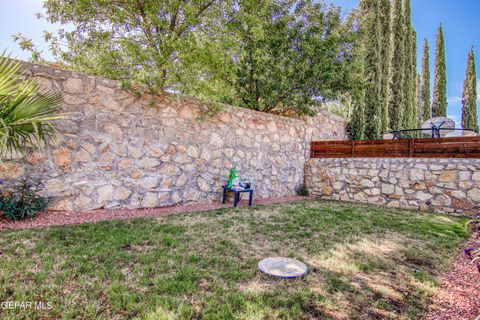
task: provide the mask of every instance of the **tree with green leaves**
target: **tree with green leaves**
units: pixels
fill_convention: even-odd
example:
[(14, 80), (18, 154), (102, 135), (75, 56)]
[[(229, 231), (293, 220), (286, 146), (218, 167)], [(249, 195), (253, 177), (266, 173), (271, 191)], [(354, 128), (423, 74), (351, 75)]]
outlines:
[(415, 103), (416, 111), (415, 115), (416, 115), (415, 119), (416, 123), (416, 128), (420, 128), (424, 121), (423, 122), (422, 95), (421, 89), (422, 91), (422, 86), (421, 75), (417, 73), (416, 80), (416, 84)]
[[(349, 134), (349, 138), (352, 140), (361, 140), (365, 139), (365, 90), (355, 90), (352, 95), (352, 108), (347, 125), (347, 130)], [(358, 68), (360, 69), (359, 71), (360, 75), (362, 67), (359, 63)]]
[(406, 101), (405, 96), (405, 80), (405, 28), (404, 17), (402, 7), (402, 0), (393, 0), (392, 7), (392, 13), (391, 38), (392, 40), (390, 72), (388, 105), (389, 123), (391, 129), (396, 130), (401, 129), (404, 110), (404, 106)]
[(412, 32), (411, 55), (410, 73), (412, 74), (413, 80), (410, 85), (412, 85), (410, 89), (412, 94), (412, 109), (410, 115), (411, 116), (410, 121), (410, 125), (413, 129), (418, 127), (418, 114), (419, 114), (418, 110), (417, 95), (418, 81), (419, 75), (417, 71), (417, 34), (415, 30), (412, 25), (411, 32)]
[(364, 98), (365, 93), (359, 92), (357, 96), (353, 97), (355, 101), (354, 108), (350, 117), (349, 121), (347, 125), (347, 129), (349, 136), (351, 140), (361, 140), (365, 139), (364, 133), (365, 129), (365, 121), (364, 102), (365, 96)]
[(231, 59), (235, 71), (232, 76), (233, 95), (226, 102), (256, 110), (281, 114), (294, 111), (298, 114), (314, 115), (316, 111), (325, 100), (338, 98), (340, 94), (353, 90), (360, 82), (360, 77), (352, 72), (353, 57), (352, 48), (356, 38), (356, 33), (350, 21), (343, 22), (339, 8), (310, 0), (300, 2), (284, 1), (264, 1), (251, 0), (242, 2), (236, 15), (236, 22), (230, 29), (239, 46), (234, 53), (236, 59)]
[(381, 70), (382, 74), (381, 81), (381, 118), (382, 120), (381, 131), (386, 132), (389, 127), (388, 104), (388, 89), (390, 74), (390, 69), (391, 41), (390, 19), (391, 17), (390, 0), (380, 0), (379, 7), (380, 14), (381, 36), (380, 44), (381, 44), (380, 56), (381, 62)]
[(405, 30), (404, 35), (405, 56), (404, 75), (404, 103), (403, 110), (402, 123), (401, 127), (404, 129), (410, 129), (411, 118), (411, 114), (413, 107), (412, 99), (413, 95), (411, 91), (411, 82), (414, 80), (413, 75), (410, 71), (410, 67), (412, 64), (412, 56), (411, 52), (412, 48), (412, 41), (413, 43), (411, 28), (411, 9), (410, 0), (403, 0), (403, 4), (404, 30)]
[(380, 8), (379, 0), (362, 0), (360, 3), (359, 13), (360, 19), (360, 26), (363, 35), (360, 41), (362, 46), (364, 47), (362, 51), (364, 55), (362, 59), (364, 75), (363, 76), (366, 82), (365, 97), (365, 127), (364, 136), (368, 139), (378, 139), (382, 128), (382, 101), (381, 93), (382, 83), (381, 48), (382, 31), (380, 21)]
[(431, 75), (430, 74), (430, 64), (429, 45), (427, 39), (424, 39), (423, 51), (422, 60), (421, 88), (420, 90), (421, 94), (421, 106), (420, 110), (422, 123), (431, 118), (432, 116), (431, 94), (430, 79)]
[(447, 83), (446, 66), (445, 45), (443, 32), (442, 25), (440, 24), (437, 35), (436, 40), (435, 58), (434, 65), (434, 77), (433, 100), (432, 111), (434, 117), (442, 116), (446, 116), (447, 108)]
[(404, 9), (405, 37), (405, 67), (404, 71), (405, 75), (404, 80), (404, 94), (405, 100), (402, 121), (402, 128), (407, 129), (416, 128), (416, 110), (415, 99), (416, 73), (416, 33), (412, 26), (411, 17), (411, 9), (410, 0), (404, 0), (404, 4), (403, 9)]
[(22, 152), (29, 147), (39, 147), (50, 144), (54, 139), (56, 135), (56, 131), (52, 121), (62, 118), (62, 115), (58, 114), (58, 110), (62, 100), (61, 95), (53, 92), (42, 92), (38, 90), (38, 84), (34, 81), (28, 78), (20, 71), (21, 62), (17, 62), (2, 54), (0, 57), (0, 160), (12, 154), (17, 154)]
[[(359, 86), (352, 90), (349, 96), (351, 97), (351, 106), (349, 112), (347, 127), (350, 140), (363, 140), (365, 137), (365, 92), (366, 94), (365, 81), (362, 86)], [(352, 55), (352, 62), (353, 60), (352, 69), (353, 74), (359, 75), (361, 78), (365, 73), (365, 64), (363, 60), (365, 56), (365, 47), (361, 42), (363, 37), (357, 37), (357, 43), (353, 46)], [(359, 20), (358, 12), (354, 13), (348, 17), (353, 21), (355, 25), (358, 25), (358, 18)]]
[[(208, 102), (230, 103), (239, 106), (275, 113), (293, 112), (312, 115), (323, 102), (351, 89), (359, 78), (351, 72), (352, 56), (351, 52), (356, 33), (352, 25), (343, 21), (339, 8), (308, 0), (299, 2), (287, 0), (211, 0), (206, 1), (158, 0), (127, 1), (81, 0), (75, 1), (45, 0), (46, 18), (49, 22), (73, 26), (69, 31), (59, 30), (57, 34), (47, 33), (46, 38), (50, 43), (57, 60), (72, 69), (113, 79), (144, 85), (152, 91), (167, 90), (196, 97)], [(26, 38), (18, 37), (19, 42), (32, 51), (31, 43)], [(58, 45), (63, 41), (65, 46)]]
[[(49, 44), (56, 62), (72, 69), (90, 74), (123, 81), (127, 84), (140, 84), (152, 91), (165, 90), (179, 90), (179, 79), (205, 76), (214, 77), (217, 73), (208, 73), (207, 68), (213, 68), (227, 59), (224, 51), (216, 51), (216, 39), (215, 34), (221, 32), (219, 21), (231, 14), (235, 2), (230, 0), (188, 1), (177, 0), (161, 1), (152, 0), (132, 1), (79, 0), (77, 1), (45, 0), (44, 5), (46, 12), (45, 20), (53, 24), (69, 25), (54, 33), (46, 32), (44, 38)], [(20, 35), (16, 35), (21, 47), (34, 52), (34, 57), (39, 58), (39, 53), (30, 40)], [(194, 60), (203, 62), (193, 66), (189, 63)], [(187, 91), (191, 88), (187, 86), (181, 90)]]
[(405, 104), (404, 115), (402, 121), (404, 129), (411, 129), (417, 127), (417, 110), (415, 101), (417, 73), (416, 70), (416, 33), (410, 23), (410, 27), (406, 26), (410, 32), (407, 32), (409, 40), (406, 43), (406, 59), (407, 57), (405, 68)]
[(468, 55), (467, 62), (467, 66), (466, 75), (463, 86), (462, 107), (462, 127), (479, 131), (477, 108), (477, 83), (476, 72), (475, 57), (473, 47), (472, 48)]

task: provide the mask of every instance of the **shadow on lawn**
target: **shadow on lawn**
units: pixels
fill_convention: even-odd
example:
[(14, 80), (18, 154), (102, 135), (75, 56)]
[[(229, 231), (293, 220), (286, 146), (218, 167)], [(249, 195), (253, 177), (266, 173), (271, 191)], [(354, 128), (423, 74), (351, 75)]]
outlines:
[[(291, 301), (292, 305), (298, 307), (298, 318), (329, 319), (414, 319), (425, 312), (426, 301), (430, 293), (434, 290), (435, 282), (432, 278), (428, 266), (434, 263), (432, 259), (424, 256), (414, 260), (410, 259), (413, 242), (400, 234), (391, 233), (379, 235), (370, 235), (353, 243), (337, 244), (325, 253), (308, 257), (304, 260), (309, 266), (310, 272), (305, 278), (297, 280), (281, 280), (259, 274), (248, 282), (240, 286), (240, 291), (244, 293), (247, 300), (259, 301), (258, 310), (265, 308), (264, 301), (273, 300), (273, 295), (281, 299), (288, 295), (297, 295), (298, 301)], [(281, 311), (274, 307), (270, 314), (282, 319)]]

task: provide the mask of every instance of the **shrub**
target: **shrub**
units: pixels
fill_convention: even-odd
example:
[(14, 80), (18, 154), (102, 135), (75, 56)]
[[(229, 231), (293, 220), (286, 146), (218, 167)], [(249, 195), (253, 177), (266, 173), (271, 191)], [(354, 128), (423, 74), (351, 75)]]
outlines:
[(309, 191), (305, 184), (302, 184), (298, 186), (296, 190), (297, 195), (302, 196), (309, 196)]
[(38, 212), (42, 211), (47, 207), (48, 199), (39, 195), (39, 194), (43, 189), (43, 185), (41, 181), (37, 179), (33, 179), (23, 178), (20, 182), (15, 183), (8, 187), (0, 180), (1, 189), (0, 190), (0, 209), (6, 217), (12, 220), (19, 220), (27, 218), (34, 217)]

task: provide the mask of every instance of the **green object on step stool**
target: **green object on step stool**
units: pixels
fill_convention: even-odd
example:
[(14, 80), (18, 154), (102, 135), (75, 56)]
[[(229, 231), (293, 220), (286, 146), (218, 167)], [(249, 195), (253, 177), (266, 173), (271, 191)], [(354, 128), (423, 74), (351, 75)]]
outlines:
[(238, 178), (239, 176), (239, 175), (238, 171), (234, 170), (235, 169), (230, 169), (230, 173), (227, 187), (230, 188), (234, 187), (233, 186), (233, 183), (234, 179)]

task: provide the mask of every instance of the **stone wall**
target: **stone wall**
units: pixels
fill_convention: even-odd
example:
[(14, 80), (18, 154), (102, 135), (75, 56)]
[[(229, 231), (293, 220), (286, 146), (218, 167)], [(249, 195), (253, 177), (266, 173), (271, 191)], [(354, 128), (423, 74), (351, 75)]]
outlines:
[(306, 164), (306, 184), (313, 195), (326, 199), (361, 202), (397, 207), (427, 210), (443, 213), (449, 213), (470, 215), (480, 209), (480, 160), (474, 159), (409, 159), (405, 158), (363, 159), (356, 159), (340, 158), (338, 159), (309, 159)]
[(137, 95), (133, 92), (122, 90), (120, 83), (53, 68), (24, 63), (24, 69), (38, 80), (42, 87), (61, 92), (64, 98), (62, 112), (67, 112), (68, 116), (56, 124), (62, 136), (52, 149), (46, 152), (33, 152), (25, 158), (6, 162), (0, 173), (0, 178), (16, 179), (28, 172), (46, 181), (46, 193), (54, 199), (51, 208), (58, 210), (87, 210), (101, 208), (142, 208), (172, 205), (178, 203), (219, 201), (221, 189), (228, 176), (229, 169), (235, 167), (256, 183), (255, 197), (281, 196), (294, 194), (296, 188), (304, 179), (304, 165), (309, 156), (310, 140), (345, 139), (345, 124), (343, 119), (321, 112), (315, 119), (295, 119), (238, 108), (230, 107), (213, 118), (201, 121), (199, 117), (206, 106), (192, 99), (184, 99), (170, 95)]

